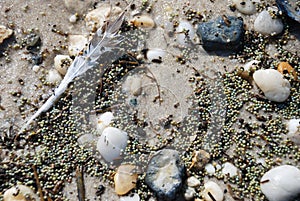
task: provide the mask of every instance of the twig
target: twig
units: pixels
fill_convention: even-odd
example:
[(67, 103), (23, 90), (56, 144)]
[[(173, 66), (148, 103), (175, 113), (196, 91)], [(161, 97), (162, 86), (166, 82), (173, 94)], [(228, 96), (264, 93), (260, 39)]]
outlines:
[(38, 190), (40, 198), (40, 201), (44, 201), (43, 193), (40, 183), (38, 176), (37, 170), (35, 165), (32, 165), (32, 170), (33, 168), (34, 175), (36, 182), (36, 183)]
[(76, 181), (77, 185), (78, 197), (79, 201), (84, 201), (85, 199), (85, 193), (84, 180), (83, 175), (82, 166), (78, 166), (76, 169)]

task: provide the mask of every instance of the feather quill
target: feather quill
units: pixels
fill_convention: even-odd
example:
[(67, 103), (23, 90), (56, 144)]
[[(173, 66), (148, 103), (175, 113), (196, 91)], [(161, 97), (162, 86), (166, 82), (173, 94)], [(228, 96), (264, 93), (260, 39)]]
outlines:
[(70, 66), (64, 78), (59, 85), (54, 91), (54, 93), (49, 98), (36, 112), (26, 123), (21, 129), (18, 134), (20, 134), (39, 116), (44, 112), (48, 111), (66, 90), (68, 86), (75, 78), (80, 76), (90, 69), (94, 67), (99, 66), (99, 59), (102, 54), (106, 52), (110, 51), (114, 48), (121, 42), (122, 38), (118, 33), (124, 20), (125, 11), (121, 13), (115, 21), (108, 24), (105, 31), (102, 36), (101, 32), (103, 31), (99, 28), (94, 36), (90, 42), (86, 51), (82, 55), (78, 55), (74, 60)]

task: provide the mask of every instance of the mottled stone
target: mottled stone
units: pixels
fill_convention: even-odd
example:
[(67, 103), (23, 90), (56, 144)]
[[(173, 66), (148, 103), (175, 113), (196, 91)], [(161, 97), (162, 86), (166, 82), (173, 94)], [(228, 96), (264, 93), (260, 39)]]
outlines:
[(185, 175), (185, 168), (183, 164), (180, 159), (178, 151), (173, 150), (169, 149), (163, 149), (165, 150), (158, 151), (151, 159), (148, 165), (145, 180), (147, 185), (155, 192), (159, 199), (166, 200), (174, 200), (182, 185), (182, 181)]
[(244, 31), (243, 24), (244, 26), (243, 19), (231, 16), (225, 17), (227, 16), (221, 16), (215, 20), (208, 22), (199, 24), (197, 31), (197, 33), (201, 39), (203, 44), (203, 48), (208, 51), (222, 51), (226, 50), (235, 51), (239, 50), (243, 44)]
[[(298, 22), (300, 22), (300, 13), (299, 4), (299, 0), (276, 0), (277, 6), (278, 4), (279, 9), (285, 13), (294, 20)], [(297, 4), (298, 2), (298, 6)]]

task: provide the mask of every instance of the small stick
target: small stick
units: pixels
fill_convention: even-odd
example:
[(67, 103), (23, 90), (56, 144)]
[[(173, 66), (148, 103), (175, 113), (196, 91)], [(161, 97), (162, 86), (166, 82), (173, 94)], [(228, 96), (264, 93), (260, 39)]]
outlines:
[(78, 197), (79, 201), (84, 201), (85, 199), (85, 193), (84, 180), (83, 175), (82, 166), (78, 166), (76, 169), (76, 180), (78, 193)]
[(41, 201), (44, 201), (43, 193), (42, 190), (38, 176), (37, 170), (35, 165), (32, 165), (32, 168), (34, 172), (34, 176), (36, 181), (36, 183), (38, 190), (40, 198)]

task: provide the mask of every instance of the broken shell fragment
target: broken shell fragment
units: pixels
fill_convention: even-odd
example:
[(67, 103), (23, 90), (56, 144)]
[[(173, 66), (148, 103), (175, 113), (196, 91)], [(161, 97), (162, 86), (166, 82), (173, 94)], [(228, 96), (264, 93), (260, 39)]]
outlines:
[(113, 127), (108, 127), (103, 130), (103, 131), (97, 143), (97, 149), (103, 158), (108, 162), (112, 162), (116, 160), (120, 159), (122, 153), (125, 149), (127, 145), (127, 142), (128, 138), (127, 133), (117, 128)]
[(223, 191), (218, 184), (212, 181), (209, 181), (204, 184), (204, 192), (203, 190), (202, 195), (205, 201), (222, 201), (224, 199), (224, 195)]
[(293, 200), (300, 197), (300, 170), (294, 166), (288, 165), (283, 165), (274, 168), (265, 173), (261, 179), (260, 183), (261, 189), (263, 193), (268, 199), (270, 201), (288, 201)]
[(293, 67), (287, 62), (280, 62), (278, 65), (277, 70), (282, 74), (288, 73), (289, 74), (293, 76), (296, 81), (297, 79), (297, 73)]
[(13, 31), (10, 29), (9, 29), (2, 25), (0, 25), (0, 44), (6, 39), (10, 37), (12, 35)]
[(162, 49), (156, 48), (152, 48), (154, 49), (148, 49), (145, 55), (146, 55), (146, 57), (149, 61), (157, 63), (161, 63), (163, 58), (166, 56), (166, 51)]
[(179, 44), (185, 46), (191, 46), (195, 37), (195, 31), (193, 26), (187, 21), (181, 21), (176, 29), (176, 37)]
[(130, 23), (136, 27), (145, 28), (153, 28), (155, 27), (155, 23), (153, 19), (150, 17), (146, 15), (138, 15), (140, 16), (135, 16), (131, 21), (130, 19)]
[(62, 79), (61, 75), (59, 73), (56, 69), (50, 69), (46, 78), (47, 82), (52, 83), (50, 84), (56, 85), (60, 83)]
[(67, 55), (56, 55), (54, 59), (54, 64), (55, 68), (61, 75), (65, 75), (69, 66), (71, 65), (72, 61), (72, 59)]
[(291, 87), (289, 81), (284, 78), (283, 75), (276, 70), (272, 69), (267, 69), (263, 70), (258, 70), (254, 72), (253, 77), (255, 82), (258, 86), (264, 93), (264, 94), (268, 100), (278, 102), (284, 102), (289, 97), (290, 93), (290, 89)]
[(102, 114), (99, 117), (97, 124), (97, 130), (99, 134), (102, 134), (103, 130), (111, 124), (112, 120), (114, 117), (112, 112), (106, 112)]
[(36, 195), (32, 189), (27, 186), (23, 185), (17, 185), (5, 191), (4, 195), (3, 196), (4, 201), (23, 201), (34, 200), (38, 201), (40, 200), (37, 195)]
[(119, 195), (123, 195), (127, 193), (131, 190), (136, 187), (136, 183), (137, 181), (138, 175), (136, 171), (136, 166), (128, 164), (124, 165), (122, 165), (118, 168), (116, 173), (114, 177), (115, 189), (116, 193)]
[(77, 56), (83, 49), (87, 47), (88, 41), (88, 40), (85, 36), (81, 35), (69, 35), (68, 38), (69, 43), (68, 50), (70, 56)]

